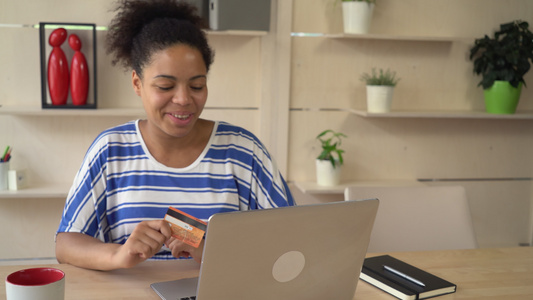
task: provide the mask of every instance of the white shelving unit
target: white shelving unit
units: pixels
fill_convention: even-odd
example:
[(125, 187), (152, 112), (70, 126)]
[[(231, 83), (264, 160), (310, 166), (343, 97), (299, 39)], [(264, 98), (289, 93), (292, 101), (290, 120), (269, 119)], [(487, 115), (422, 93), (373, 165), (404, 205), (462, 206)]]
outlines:
[[(142, 107), (136, 108), (106, 108), (88, 109), (64, 108), (43, 109), (39, 106), (26, 106), (4, 105), (0, 104), (0, 115), (25, 116), (54, 117), (62, 116), (111, 117), (137, 117), (146, 115)], [(206, 32), (208, 36), (226, 36), (249, 37), (261, 37), (266, 35), (269, 33), (265, 31), (233, 30), (216, 31), (207, 30)], [(0, 24), (0, 27), (21, 28), (33, 28), (38, 29), (38, 24)], [(102, 26), (97, 26), (97, 30), (106, 32), (107, 28)], [(207, 107), (204, 109), (215, 109), (218, 107)], [(234, 109), (251, 109), (249, 108), (243, 108), (239, 107)], [(40, 99), (36, 102), (40, 103)]]
[(44, 198), (66, 198), (67, 195), (70, 188), (70, 184), (64, 183), (49, 183), (47, 184), (43, 184), (33, 185), (29, 187), (14, 191), (6, 190), (0, 191), (0, 199), (7, 199), (20, 198), (35, 199)]
[[(142, 107), (121, 107), (99, 108), (94, 109), (60, 108), (43, 109), (40, 105), (40, 99), (36, 99), (35, 103), (39, 103), (39, 105), (31, 106), (20, 106), (0, 103), (0, 115), (6, 115), (18, 117), (43, 117), (47, 118), (56, 117), (131, 117), (135, 118), (145, 116), (146, 113)], [(6, 190), (0, 191), (0, 199), (29, 199), (66, 198), (70, 187), (70, 183), (49, 183), (33, 184), (30, 186), (16, 191)], [(248, 38), (261, 38), (269, 33), (264, 31), (230, 30), (226, 31), (206, 31), (208, 36), (219, 37), (230, 36)], [(38, 25), (24, 24), (0, 24), (0, 27), (21, 28), (31, 28), (38, 29)], [(254, 110), (259, 108), (253, 107), (205, 107), (206, 110), (213, 109), (221, 109)], [(107, 27), (97, 26), (97, 31), (106, 31)]]
[(40, 107), (6, 106), (2, 106), (0, 109), (0, 115), (27, 116), (38, 116), (42, 117), (63, 116), (104, 116), (112, 117), (123, 116), (132, 117), (145, 115), (143, 108), (108, 108), (86, 109), (60, 109), (62, 108), (54, 109), (43, 109)]
[(339, 185), (330, 187), (326, 186), (320, 186), (315, 182), (310, 181), (302, 182), (294, 182), (294, 184), (302, 193), (313, 194), (343, 194), (345, 189), (349, 186), (421, 186), (425, 185), (425, 184), (416, 180), (376, 180), (374, 181), (363, 181), (343, 182)]
[(454, 42), (472, 42), (475, 40), (472, 38), (450, 37), (442, 37), (420, 36), (396, 36), (392, 35), (370, 34), (329, 34), (325, 37), (336, 39), (361, 39), (380, 40), (416, 42), (447, 42), (445, 43)]
[[(221, 30), (219, 31), (209, 30), (204, 31), (209, 35), (225, 35), (248, 36), (262, 36), (268, 34), (268, 31), (241, 30)], [(39, 29), (39, 24), (6, 24), (0, 23), (0, 27), (9, 28), (28, 28)], [(108, 30), (107, 26), (96, 26), (96, 31), (106, 31)]]
[[(370, 113), (364, 110), (356, 109), (346, 109), (350, 112), (356, 115), (367, 118), (425, 118), (448, 119), (494, 119), (533, 120), (533, 111), (518, 112), (514, 114), (505, 115), (501, 114), (491, 114), (480, 111), (447, 111), (443, 110), (425, 111), (396, 111), (385, 113)], [(426, 36), (404, 36), (377, 34), (353, 34), (337, 33), (339, 34), (323, 33), (293, 32), (290, 36), (297, 37), (320, 37), (333, 39), (374, 40), (394, 41), (415, 42), (441, 42), (445, 43), (464, 42), (473, 43), (475, 38), (466, 37)]]
[(508, 119), (521, 120), (533, 120), (533, 112), (518, 112), (514, 114), (491, 114), (479, 111), (393, 111), (386, 113), (371, 113), (364, 110), (349, 109), (350, 112), (361, 117), (372, 118), (428, 118), (451, 119)]
[(230, 36), (242, 36), (257, 37), (264, 36), (268, 34), (269, 33), (265, 31), (261, 31), (235, 30), (215, 31), (206, 31), (208, 35), (219, 36), (219, 35)]
[(335, 33), (319, 33), (297, 32), (292, 32), (290, 36), (297, 37), (321, 37), (335, 39), (356, 39), (377, 40), (400, 41), (423, 42), (447, 42), (445, 43), (454, 42), (472, 42), (476, 39), (467, 37), (450, 37), (444, 36), (440, 37), (434, 36), (399, 36), (395, 35), (375, 34), (357, 34)]
[[(63, 108), (43, 109), (41, 107), (27, 106), (0, 106), (0, 115), (22, 116), (43, 117), (59, 117), (64, 116), (97, 117), (141, 117), (145, 116), (145, 112), (143, 108), (108, 108), (86, 109)], [(258, 107), (224, 107), (206, 106), (203, 110), (258, 110)]]

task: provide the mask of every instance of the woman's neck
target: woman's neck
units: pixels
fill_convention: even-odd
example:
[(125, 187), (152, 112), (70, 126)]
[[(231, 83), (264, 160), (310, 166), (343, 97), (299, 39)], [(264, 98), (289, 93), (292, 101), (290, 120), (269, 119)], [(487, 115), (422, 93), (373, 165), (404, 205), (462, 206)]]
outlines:
[(184, 168), (195, 162), (207, 146), (214, 128), (214, 122), (206, 120), (199, 119), (193, 130), (183, 137), (172, 137), (152, 127), (148, 120), (140, 120), (139, 127), (144, 141), (150, 153), (157, 161), (166, 166), (174, 168)]

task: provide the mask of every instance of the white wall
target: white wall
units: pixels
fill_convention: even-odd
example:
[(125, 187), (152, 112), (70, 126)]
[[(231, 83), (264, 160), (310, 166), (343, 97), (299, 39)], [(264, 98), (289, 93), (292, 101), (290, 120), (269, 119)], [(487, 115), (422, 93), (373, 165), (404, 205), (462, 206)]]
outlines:
[[(396, 70), (402, 79), (396, 91), (393, 109), (399, 110), (483, 110), (482, 91), (476, 87), (479, 78), (473, 76), (467, 56), (471, 42), (507, 20), (521, 18), (533, 23), (533, 2), (526, 0), (433, 0), (379, 0), (371, 29), (373, 33), (391, 35), (451, 36), (468, 38), (458, 42), (426, 42), (347, 40), (290, 37), (289, 31), (333, 33), (341, 31), (341, 5), (334, 5), (334, 0), (273, 0), (274, 9), (280, 9), (273, 17), (273, 30), (268, 36), (244, 37), (209, 35), (217, 55), (209, 79), (210, 95), (204, 117), (225, 120), (244, 126), (259, 135), (275, 155), (286, 178), (291, 181), (314, 181), (314, 159), (318, 152), (315, 134), (327, 128), (343, 131), (350, 137), (345, 141), (346, 157), (345, 181), (432, 178), (502, 178), (533, 177), (532, 162), (528, 158), (533, 149), (531, 120), (405, 119), (367, 119), (348, 113), (345, 108), (364, 108), (364, 84), (358, 80), (360, 73), (373, 67), (390, 67)], [(90, 142), (101, 130), (126, 121), (134, 117), (14, 116), (0, 114), (0, 147), (14, 146), (12, 169), (28, 169), (31, 184), (70, 183)], [(480, 246), (513, 246), (531, 239), (531, 181), (492, 181), (459, 182), (467, 187)], [(63, 199), (5, 199), (0, 199), (0, 240), (5, 241), (0, 248), (0, 258), (53, 256), (53, 237), (63, 205)], [(40, 93), (38, 29), (0, 27), (0, 104), (40, 107)], [(0, 1), (0, 24), (35, 24), (39, 22), (91, 22), (104, 27), (112, 17), (110, 1), (54, 0)], [(131, 89), (130, 75), (110, 66), (110, 60), (103, 48), (105, 31), (98, 31), (98, 107), (140, 108), (140, 101)], [(299, 203), (338, 201), (340, 196), (311, 196), (292, 189)], [(531, 89), (525, 88), (519, 108), (520, 112), (533, 109)], [(533, 85), (533, 74), (529, 73), (525, 79)]]
[[(482, 89), (476, 86), (481, 79), (473, 74), (472, 63), (467, 57), (475, 39), (491, 33), (502, 23), (521, 18), (533, 25), (533, 2), (521, 0), (501, 1), (469, 0), (400, 1), (378, 0), (369, 33), (391, 36), (453, 37), (455, 41), (441, 42), (357, 39), (333, 39), (325, 37), (293, 37), (291, 67), (291, 84), (289, 162), (288, 174), (291, 181), (314, 181), (314, 159), (319, 153), (319, 145), (313, 137), (328, 127), (349, 135), (343, 145), (346, 152), (345, 158), (344, 181), (438, 179), (475, 179), (471, 181), (460, 180), (438, 184), (463, 184), (467, 189), (476, 231), (480, 246), (514, 246), (531, 240), (531, 181), (499, 180), (482, 180), (488, 178), (532, 178), (533, 162), (529, 157), (533, 150), (533, 120), (494, 120), (439, 118), (365, 118), (348, 113), (345, 108), (365, 109), (365, 84), (359, 80), (361, 73), (370, 71), (372, 67), (394, 69), (402, 79), (394, 91), (393, 111), (445, 110), (450, 111), (482, 111), (484, 107)], [(294, 0), (293, 32), (338, 33), (342, 31), (341, 5), (332, 0)], [(533, 111), (533, 90), (526, 88), (522, 93), (518, 111)], [(306, 195), (296, 193), (301, 203), (340, 200), (342, 196)], [(533, 72), (529, 72), (525, 79), (529, 85), (533, 85)]]
[[(90, 143), (104, 129), (143, 116), (143, 112), (133, 116), (81, 116), (11, 115), (1, 113), (2, 107), (23, 106), (30, 110), (41, 107), (39, 44), (39, 30), (34, 28), (23, 28), (0, 26), (0, 97), (0, 147), (13, 146), (11, 169), (26, 169), (31, 187), (60, 183), (67, 187), (72, 180)], [(209, 35), (210, 42), (215, 51), (215, 62), (208, 77), (209, 97), (203, 117), (211, 119), (224, 120), (245, 127), (261, 137), (259, 109), (263, 84), (262, 49), (264, 36), (245, 36)], [(38, 256), (47, 257), (54, 256), (53, 236), (58, 225), (65, 199), (0, 198), (0, 239), (7, 241), (0, 246), (0, 259)], [(112, 16), (110, 12), (112, 1), (50, 0), (23, 0), (19, 1), (1, 1), (0, 6), (0, 24), (37, 24), (41, 22), (61, 22), (94, 23), (98, 26), (106, 26)], [(104, 48), (105, 31), (97, 31), (97, 54), (98, 108), (142, 108), (141, 103), (131, 87), (131, 73), (125, 72), (119, 67), (112, 67)], [(36, 231), (30, 233), (30, 227)]]

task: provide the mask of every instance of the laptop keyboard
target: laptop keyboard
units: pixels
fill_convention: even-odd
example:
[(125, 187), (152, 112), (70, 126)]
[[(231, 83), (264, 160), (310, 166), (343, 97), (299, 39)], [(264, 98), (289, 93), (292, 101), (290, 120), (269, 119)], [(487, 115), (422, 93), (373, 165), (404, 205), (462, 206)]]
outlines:
[(192, 296), (190, 297), (183, 297), (178, 300), (195, 300), (196, 298), (196, 296)]

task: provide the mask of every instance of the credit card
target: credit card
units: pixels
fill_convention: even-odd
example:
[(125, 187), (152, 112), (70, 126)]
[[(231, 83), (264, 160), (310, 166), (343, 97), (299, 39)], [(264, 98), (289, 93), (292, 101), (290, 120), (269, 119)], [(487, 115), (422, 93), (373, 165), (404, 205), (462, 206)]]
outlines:
[(186, 243), (196, 248), (198, 247), (202, 240), (204, 235), (207, 228), (207, 223), (184, 212), (173, 207), (169, 207), (165, 216), (164, 220), (169, 222), (173, 237)]

